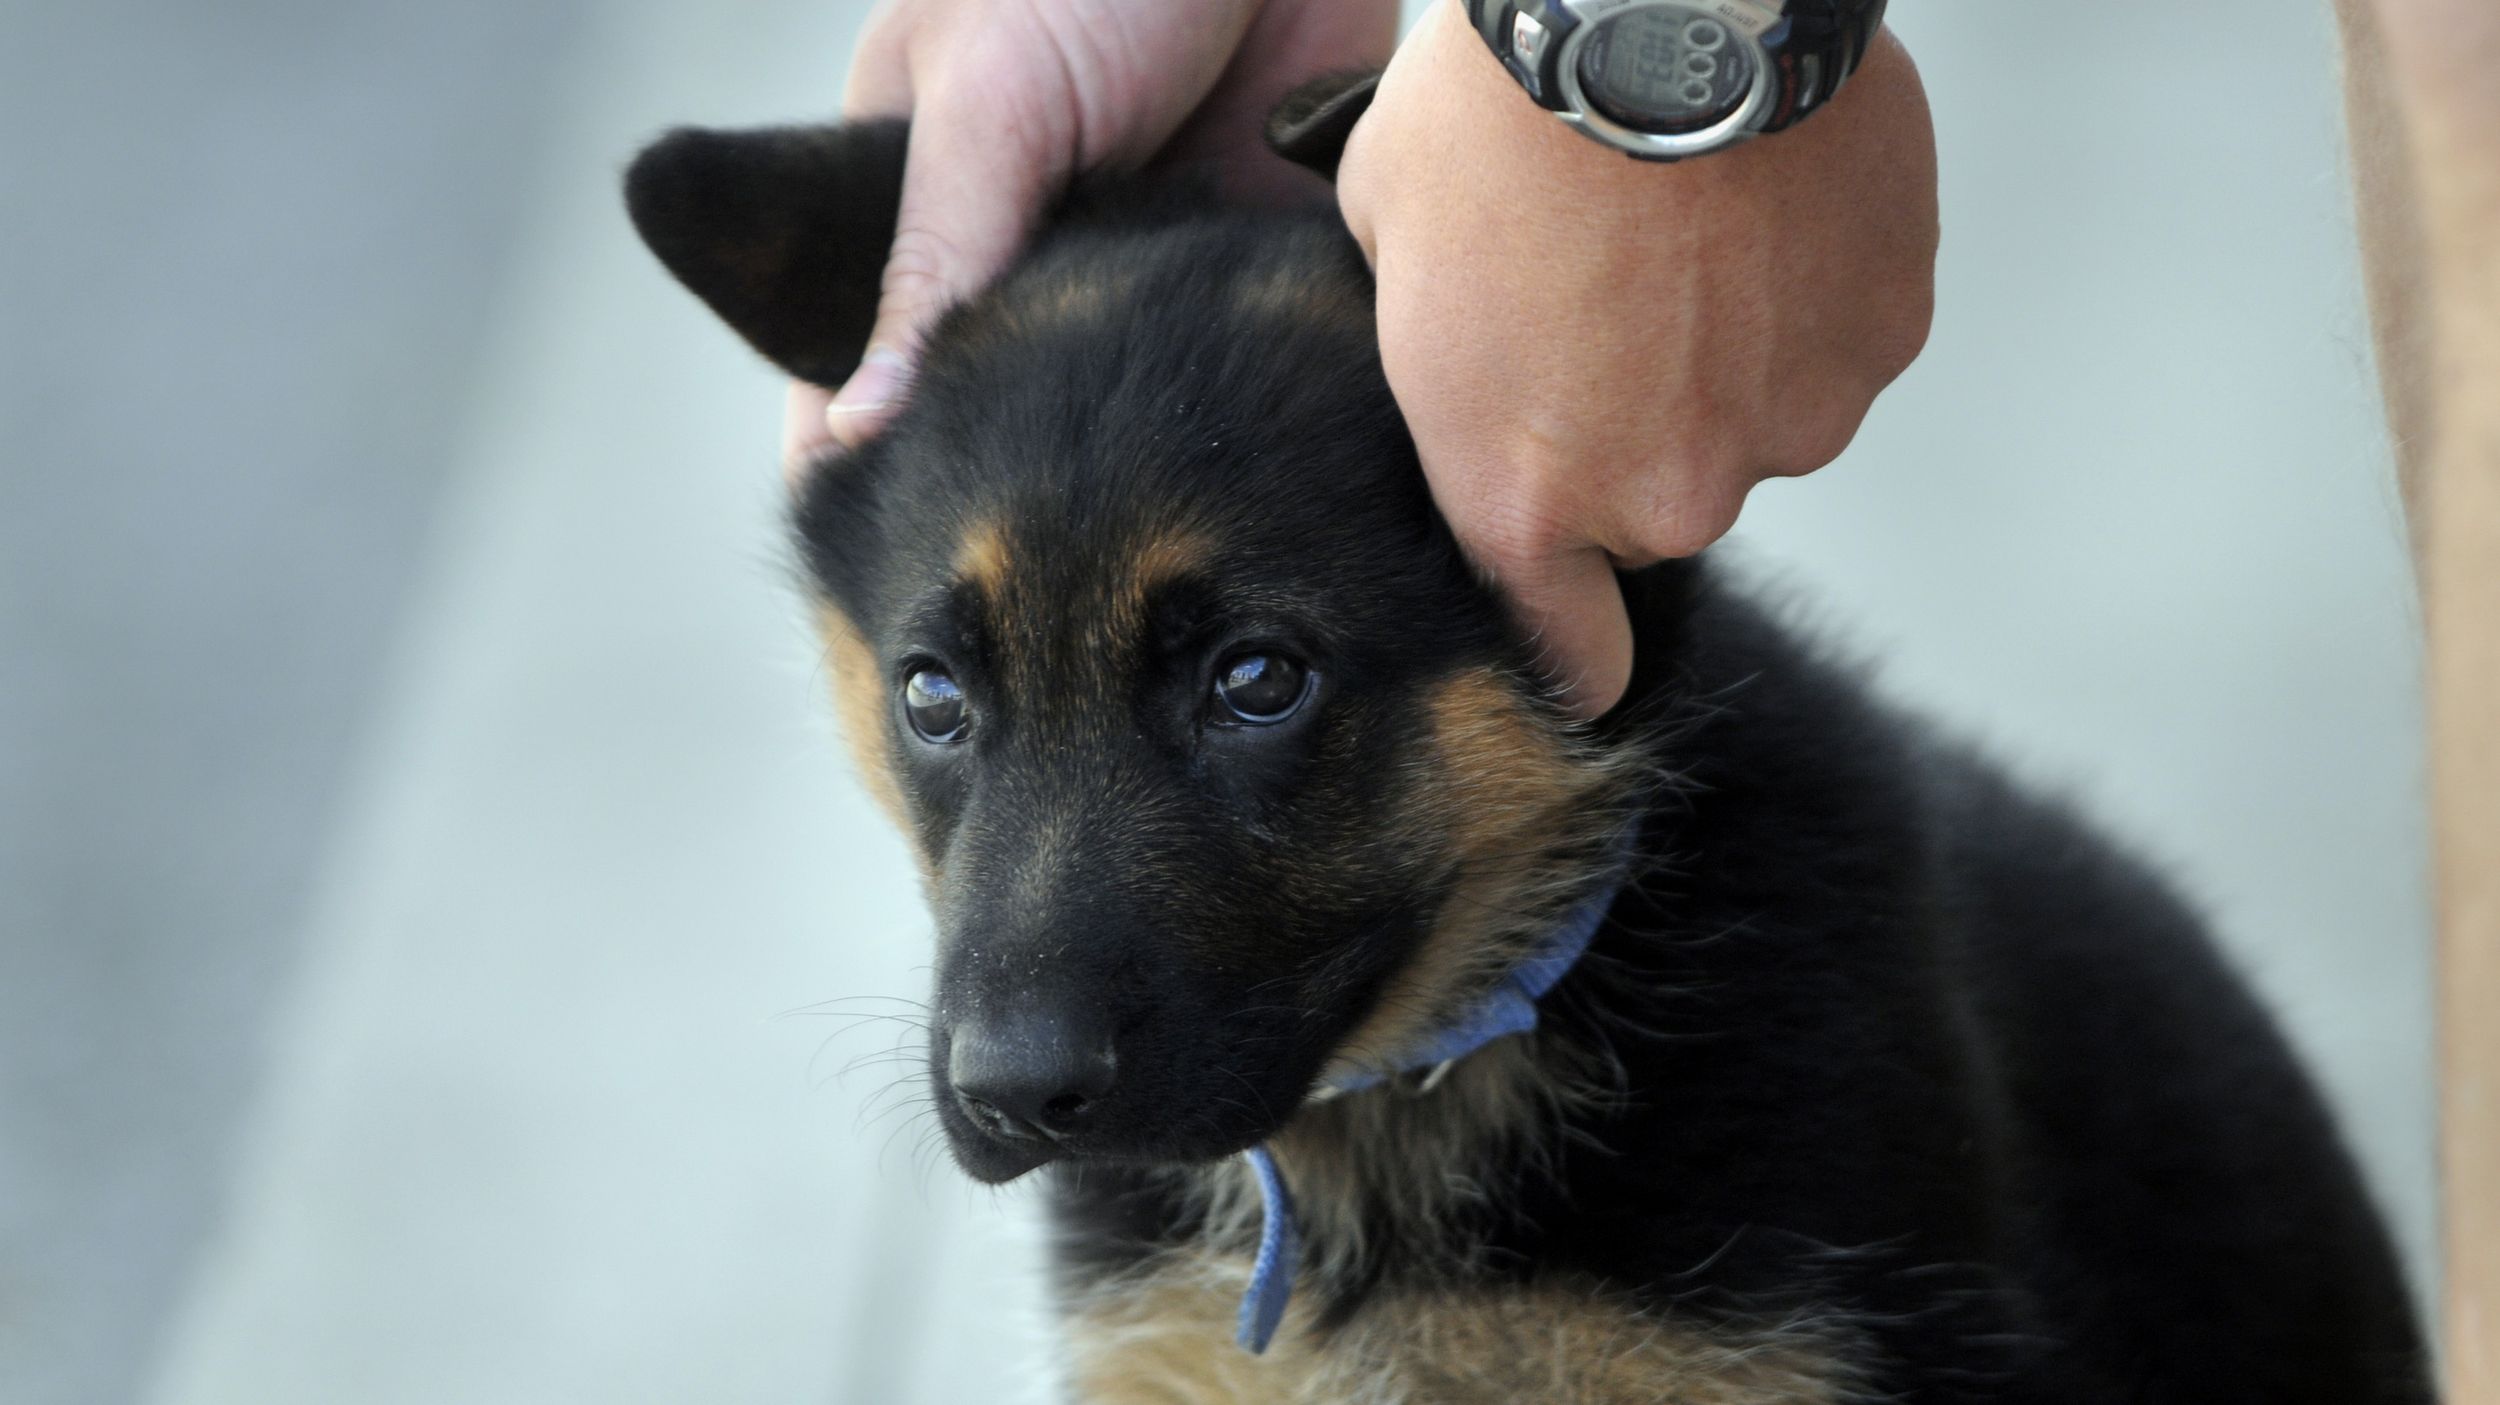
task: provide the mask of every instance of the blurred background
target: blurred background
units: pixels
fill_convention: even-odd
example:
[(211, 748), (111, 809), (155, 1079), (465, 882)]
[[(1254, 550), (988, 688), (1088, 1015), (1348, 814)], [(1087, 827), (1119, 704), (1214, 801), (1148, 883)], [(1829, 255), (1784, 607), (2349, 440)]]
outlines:
[[(927, 1140), (881, 999), (923, 995), (927, 931), (903, 852), (845, 772), (776, 534), (778, 382), (647, 261), (617, 209), (616, 171), (665, 124), (781, 121), (829, 112), (864, 5), (846, 0), (16, 3), (0, 9), (0, 1401), (52, 1402), (924, 1402), (1047, 1398), (1031, 1196), (970, 1190)], [(2329, 1084), (2420, 1280), (2432, 1270), (2426, 943), (2413, 602), (2358, 295), (2326, 6), (2277, 0), (2000, 6), (1900, 0), (1893, 16), (1929, 79), (1942, 145), (1946, 239), (1934, 339), (1835, 468), (1762, 491), (1728, 552), (1885, 680), (2152, 853), (2211, 914)]]

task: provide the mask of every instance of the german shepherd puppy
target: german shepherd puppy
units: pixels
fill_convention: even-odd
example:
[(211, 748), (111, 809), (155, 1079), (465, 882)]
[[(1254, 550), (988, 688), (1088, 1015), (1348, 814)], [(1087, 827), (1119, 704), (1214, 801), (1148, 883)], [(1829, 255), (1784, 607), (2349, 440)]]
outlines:
[[(1540, 683), (1531, 646), (1438, 517), (1378, 360), (1366, 263), (1331, 211), (1254, 212), (1133, 189), (1072, 203), (1015, 267), (935, 328), (908, 405), (876, 441), (806, 472), (794, 514), (846, 731), (868, 785), (912, 839), (940, 933), (927, 1069), (955, 1159), (981, 1182), (1047, 1176), (1070, 1395), (1086, 1402), (2004, 1402), (2360, 1405), (2428, 1400), (2423, 1348), (2390, 1245), (2316, 1091), (2181, 901), (2085, 825), (1888, 707), (1695, 559), (1623, 574), (1638, 658), (1627, 701), (1595, 726), (1572, 722)], [(892, 124), (670, 134), (632, 166), (628, 205), (658, 257), (769, 359), (806, 381), (838, 385), (860, 359), (894, 222), (907, 132)], [(1326, 172), (1368, 88), (1310, 91), (1278, 116), (1279, 147)], [(1533, 1030), (1447, 1050), (1506, 980), (1545, 960)]]

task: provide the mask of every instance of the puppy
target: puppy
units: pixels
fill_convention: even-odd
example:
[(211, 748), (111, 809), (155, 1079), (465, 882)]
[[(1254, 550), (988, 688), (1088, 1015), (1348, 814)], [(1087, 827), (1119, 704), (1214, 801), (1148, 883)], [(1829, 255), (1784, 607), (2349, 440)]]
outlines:
[[(1072, 203), (1015, 267), (934, 329), (908, 405), (876, 441), (807, 472), (794, 518), (858, 769), (913, 843), (940, 934), (927, 1069), (955, 1159), (981, 1182), (1047, 1177), (1069, 1393), (1082, 1402), (2004, 1402), (2360, 1405), (2428, 1400), (2423, 1350), (2390, 1246), (2318, 1096), (2189, 910), (2107, 841), (1869, 695), (1697, 560), (1624, 574), (1638, 657), (1627, 701), (1595, 726), (1569, 721), (1537, 679), (1531, 648), (1437, 517), (1377, 358), (1366, 265), (1330, 212), (1256, 213), (1134, 188)], [(639, 157), (626, 182), (632, 216), (660, 259), (769, 359), (807, 381), (838, 385), (860, 358), (894, 221), (907, 133), (892, 124), (672, 134)], [(1308, 91), (1279, 114), (1279, 148), (1326, 172), (1368, 90), (1359, 80)]]

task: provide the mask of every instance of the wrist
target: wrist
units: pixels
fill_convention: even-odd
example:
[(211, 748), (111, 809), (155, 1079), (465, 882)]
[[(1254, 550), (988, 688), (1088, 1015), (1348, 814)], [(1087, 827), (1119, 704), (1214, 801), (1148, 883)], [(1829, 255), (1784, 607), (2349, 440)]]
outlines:
[(1880, 26), (1887, 0), (1463, 0), (1466, 25), (1533, 103), (1579, 134), (1634, 159), (1665, 163), (1707, 156), (1800, 123), (1829, 103), (1865, 57)]

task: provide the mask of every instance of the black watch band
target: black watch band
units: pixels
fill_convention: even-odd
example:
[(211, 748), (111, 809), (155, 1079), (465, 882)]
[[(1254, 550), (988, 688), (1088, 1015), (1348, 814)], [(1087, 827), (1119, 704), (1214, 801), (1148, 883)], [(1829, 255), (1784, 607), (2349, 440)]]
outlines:
[[(1470, 23), (1533, 99), (1585, 133), (1638, 158), (1677, 160), (1793, 125), (1828, 101), (1860, 63), (1882, 23), (1886, 0), (1465, 0)], [(1672, 119), (1650, 123), (1609, 103), (1601, 87), (1606, 74), (1624, 72), (1624, 67), (1601, 58), (1607, 32), (1627, 33), (1635, 15), (1656, 30), (1680, 23), (1734, 37), (1756, 69), (1744, 93), (1728, 95), (1725, 111), (1683, 125)], [(1711, 59), (1683, 52), (1675, 56), (1699, 65)], [(1665, 26), (1647, 16), (1667, 16)]]

